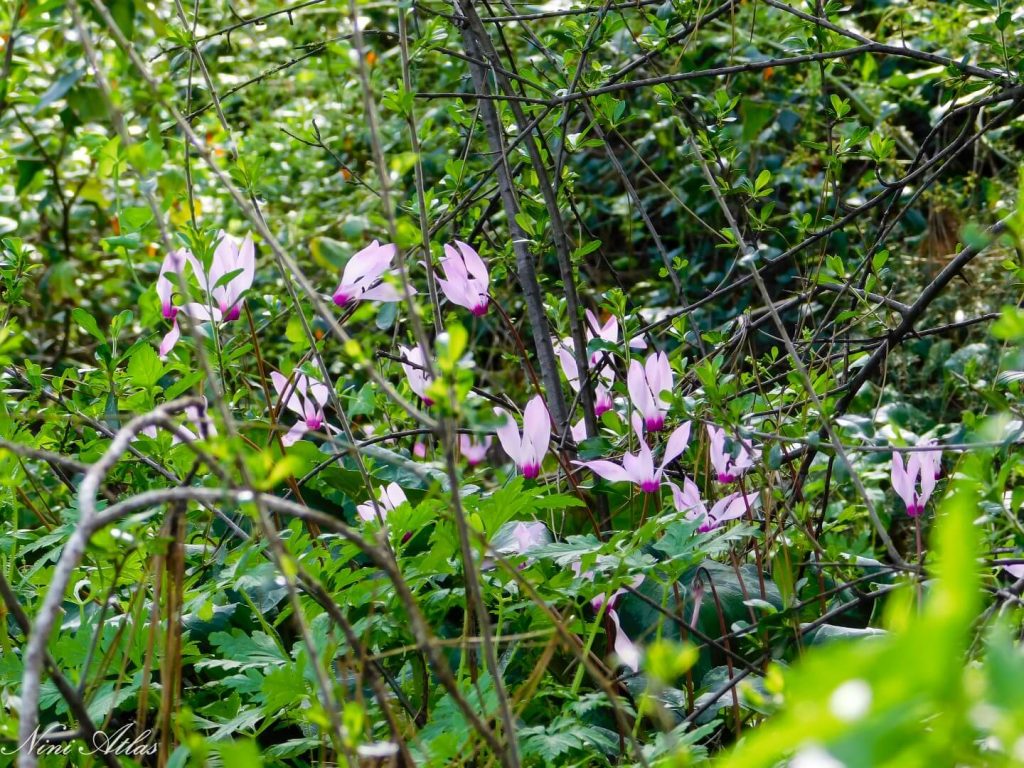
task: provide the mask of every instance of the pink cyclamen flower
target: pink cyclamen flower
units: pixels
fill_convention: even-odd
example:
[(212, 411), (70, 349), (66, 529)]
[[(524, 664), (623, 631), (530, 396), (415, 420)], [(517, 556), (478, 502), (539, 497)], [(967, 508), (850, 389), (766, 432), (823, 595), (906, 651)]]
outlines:
[[(921, 455), (922, 467), (926, 461), (933, 471), (936, 481), (940, 478), (942, 474), (941, 462), (943, 453), (942, 450), (930, 450), (918, 452)], [(936, 446), (935, 440), (930, 438), (918, 441), (918, 447), (927, 447)]]
[(156, 292), (160, 301), (162, 314), (165, 319), (174, 320), (179, 310), (173, 303), (173, 296), (178, 286), (177, 281), (177, 275), (182, 273), (187, 257), (187, 251), (175, 250), (168, 253), (165, 257), (159, 272), (156, 285)]
[[(596, 338), (614, 345), (619, 345), (619, 327), (618, 320), (613, 314), (601, 325), (597, 317), (591, 310), (587, 309), (585, 315), (587, 322), (587, 343)], [(631, 350), (644, 350), (648, 346), (642, 338), (637, 337), (629, 340), (628, 345)], [(595, 350), (591, 355), (590, 361), (592, 365), (596, 365), (609, 353), (605, 350)]]
[[(231, 322), (239, 317), (243, 301), (242, 296), (252, 285), (255, 274), (255, 248), (250, 234), (240, 243), (221, 231), (208, 274), (191, 251), (183, 249), (173, 251), (166, 256), (157, 279), (156, 291), (161, 303), (161, 312), (165, 318), (172, 320), (172, 328), (163, 338), (159, 347), (159, 355), (163, 360), (180, 339), (180, 329), (177, 322), (178, 313), (183, 312), (194, 320), (209, 322)], [(173, 304), (176, 277), (173, 272), (182, 272), (185, 263), (189, 264), (205, 296), (203, 302), (190, 302), (180, 308)]]
[(639, 450), (637, 454), (625, 453), (621, 465), (607, 460), (598, 460), (583, 462), (578, 461), (572, 462), (578, 465), (585, 466), (601, 477), (612, 482), (629, 482), (639, 486), (644, 493), (655, 493), (660, 488), (662, 475), (666, 465), (684, 452), (690, 439), (690, 422), (686, 422), (672, 432), (667, 441), (661, 463), (655, 467), (653, 455), (643, 435), (639, 416), (634, 416), (633, 425), (639, 441)]
[[(370, 245), (354, 254), (345, 265), (341, 281), (332, 297), (335, 304), (341, 306), (354, 302), (367, 300), (383, 302), (397, 302), (401, 300), (401, 295), (397, 288), (382, 279), (384, 275), (390, 268), (397, 252), (394, 244), (381, 244), (375, 239)], [(415, 289), (410, 288), (411, 293), (415, 293)]]
[(376, 505), (371, 500), (358, 505), (356, 510), (359, 517), (366, 522), (378, 520), (378, 508), (381, 520), (386, 520), (388, 513), (407, 502), (407, 498), (402, 488), (397, 483), (393, 482), (388, 485), (380, 488)]
[(218, 435), (215, 424), (209, 415), (207, 399), (203, 396), (201, 405), (193, 405), (186, 407), (184, 412), (187, 418), (195, 428), (196, 432), (194, 434), (186, 428), (182, 428), (194, 439), (207, 439)]
[(187, 251), (175, 250), (166, 255), (159, 272), (155, 288), (161, 307), (161, 312), (164, 318), (172, 321), (172, 327), (163, 338), (159, 346), (159, 357), (164, 360), (180, 338), (180, 329), (177, 322), (177, 315), (180, 308), (173, 304), (173, 297), (177, 286), (178, 274), (183, 271), (186, 260)]
[[(512, 555), (524, 555), (532, 550), (552, 542), (552, 538), (545, 523), (534, 521), (527, 522), (509, 521), (501, 526), (492, 538), (491, 545), (496, 553), (507, 556)], [(485, 558), (481, 565), (483, 570), (490, 570), (494, 568), (495, 562), (493, 558)], [(523, 569), (533, 562), (533, 558), (527, 557), (518, 567)]]
[[(591, 606), (595, 612), (600, 611), (601, 607), (607, 603), (606, 615), (614, 627), (613, 649), (615, 654), (623, 664), (634, 672), (639, 670), (641, 656), (639, 647), (628, 636), (622, 628), (617, 609), (619, 598), (628, 592), (626, 588), (620, 588), (610, 595), (599, 595), (591, 600)], [(571, 567), (575, 574), (579, 577), (590, 581), (594, 581), (594, 572), (590, 571), (580, 574), (581, 566), (579, 562), (574, 562)], [(644, 575), (637, 575), (633, 580), (631, 585), (634, 590), (644, 582)]]
[(504, 419), (503, 425), (498, 427), (496, 431), (500, 444), (526, 479), (534, 479), (539, 475), (543, 459), (547, 452), (550, 439), (551, 425), (550, 416), (541, 395), (536, 395), (528, 403), (524, 410), (523, 427), (521, 434), (515, 421), (509, 413), (501, 408), (494, 408), (495, 414)]
[(437, 281), (448, 300), (453, 303), (468, 309), (476, 316), (482, 316), (486, 314), (488, 307), (489, 274), (486, 265), (476, 251), (466, 243), (456, 240), (454, 245), (444, 245), (445, 257), (440, 261), (446, 278), (437, 277)]
[[(567, 381), (574, 392), (580, 392), (580, 381), (578, 369), (573, 351), (574, 347), (572, 339), (567, 338), (555, 344), (556, 353)], [(595, 415), (599, 417), (613, 408), (613, 400), (609, 388), (614, 383), (614, 370), (606, 365), (601, 370), (599, 375), (603, 382), (596, 383), (595, 392)]]
[(671, 391), (673, 386), (673, 375), (667, 356), (663, 351), (649, 356), (643, 365), (637, 360), (632, 361), (627, 374), (627, 388), (633, 405), (643, 416), (646, 428), (650, 431), (660, 431), (664, 426), (665, 419), (669, 406), (662, 401), (661, 394), (666, 391)]
[(327, 403), (329, 390), (325, 384), (303, 373), (296, 373), (291, 382), (279, 372), (271, 372), (271, 378), (278, 395), (287, 409), (300, 416), (300, 420), (282, 437), (282, 444), (287, 447), (298, 441), (308, 431), (317, 431), (324, 427), (328, 432), (337, 431), (332, 425), (325, 423), (325, 416), (323, 408)]
[(904, 502), (909, 517), (917, 517), (922, 513), (936, 485), (937, 467), (930, 452), (914, 452), (905, 464), (901, 452), (893, 451), (891, 476), (893, 488)]
[(220, 322), (235, 321), (241, 313), (242, 296), (253, 284), (255, 273), (255, 251), (251, 233), (241, 242), (221, 231), (208, 274), (192, 253), (185, 251), (186, 259), (190, 262), (199, 285), (207, 293), (208, 303), (189, 303), (186, 308), (188, 315), (197, 320)]
[(426, 444), (422, 441), (415, 441), (412, 452), (415, 457), (421, 459), (426, 458), (427, 454), (427, 448)]
[(466, 460), (471, 468), (483, 462), (492, 443), (492, 439), (489, 435), (478, 441), (468, 434), (459, 434), (459, 449), (461, 454)]
[(162, 339), (158, 349), (158, 353), (161, 360), (165, 359), (180, 339), (180, 329), (176, 318), (172, 323), (172, 327)]
[(735, 492), (718, 501), (708, 510), (695, 483), (689, 477), (684, 477), (682, 490), (674, 483), (668, 482), (676, 509), (685, 513), (688, 519), (701, 521), (698, 530), (704, 533), (717, 528), (726, 521), (739, 518), (758, 501), (759, 495), (756, 491), (744, 494), (739, 492)]
[(710, 457), (712, 464), (716, 471), (716, 479), (721, 483), (734, 483), (751, 468), (760, 457), (760, 451), (747, 442), (740, 439), (734, 441), (738, 447), (737, 456), (733, 455), (725, 449), (725, 430), (711, 425), (706, 426), (710, 439)]
[(425, 369), (426, 356), (420, 346), (409, 348), (400, 345), (399, 349), (405, 361), (402, 366), (411, 389), (421, 398), (425, 405), (432, 406), (434, 402), (427, 394), (429, 388), (433, 381)]
[(518, 522), (512, 532), (514, 551), (519, 554), (524, 554), (530, 550), (548, 543), (550, 539), (546, 525), (540, 522)]
[(1015, 579), (1020, 579), (1024, 578), (1024, 563), (1016, 563), (1003, 566), (1003, 569)]

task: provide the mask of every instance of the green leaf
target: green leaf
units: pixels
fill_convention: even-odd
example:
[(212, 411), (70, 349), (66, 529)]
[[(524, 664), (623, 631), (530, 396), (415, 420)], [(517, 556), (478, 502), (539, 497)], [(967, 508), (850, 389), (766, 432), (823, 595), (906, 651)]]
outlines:
[(112, 251), (117, 247), (121, 247), (131, 251), (137, 250), (143, 245), (139, 232), (130, 232), (119, 235), (103, 238), (101, 242), (105, 250)]
[(376, 410), (375, 397), (376, 387), (373, 383), (368, 382), (360, 388), (358, 393), (355, 397), (351, 399), (347, 412), (350, 417), (363, 416), (371, 416)]
[(227, 272), (220, 277), (211, 288), (211, 290), (228, 284), (244, 271), (243, 269), (238, 269)]
[(82, 77), (85, 72), (85, 67), (83, 66), (74, 69), (58, 78), (43, 94), (32, 111), (33, 115), (37, 114), (55, 102), (63, 98)]
[(399, 302), (385, 302), (380, 305), (376, 314), (375, 323), (376, 327), (382, 331), (387, 330), (393, 327), (398, 315)]
[(581, 560), (586, 555), (601, 552), (602, 545), (592, 533), (585, 535), (571, 535), (564, 541), (550, 544), (531, 550), (531, 555), (540, 558), (551, 558), (559, 567), (566, 567)]
[(770, 124), (775, 117), (776, 111), (773, 107), (756, 102), (751, 99), (745, 99), (740, 106), (741, 121), (744, 141), (749, 142), (755, 140), (761, 133), (766, 126)]
[(38, 172), (45, 167), (42, 161), (34, 159), (18, 159), (16, 162), (17, 174), (17, 180), (15, 188), (15, 194), (19, 193), (25, 189), (31, 184)]
[(121, 210), (120, 215), (120, 219), (124, 227), (131, 230), (142, 230), (152, 219), (152, 213), (150, 208), (142, 206), (131, 206)]
[(552, 732), (543, 725), (521, 730), (520, 735), (524, 742), (523, 750), (526, 755), (537, 755), (549, 763), (553, 763), (559, 757), (583, 746), (581, 739), (571, 732), (560, 731)]
[(285, 664), (267, 674), (263, 679), (261, 689), (265, 710), (268, 715), (272, 715), (283, 709), (290, 709), (301, 706), (302, 701), (308, 694), (308, 685), (299, 665), (302, 662)]
[(848, 101), (839, 97), (838, 95), (833, 93), (830, 97), (830, 99), (832, 106), (837, 118), (841, 119), (849, 112), (850, 108)]
[(448, 325), (446, 332), (440, 335), (437, 340), (438, 363), (442, 372), (449, 375), (455, 371), (467, 347), (468, 341), (468, 331), (460, 324), (455, 322)]
[(536, 235), (534, 219), (526, 213), (521, 211), (515, 215), (515, 220), (526, 233), (532, 237)]
[(102, 343), (107, 343), (107, 337), (101, 331), (94, 317), (83, 308), (79, 307), (72, 310), (72, 318), (80, 327), (95, 338)]
[(190, 756), (190, 751), (188, 747), (184, 745), (179, 745), (173, 752), (167, 762), (167, 768), (184, 768), (187, 766)]
[(146, 344), (137, 348), (131, 356), (126, 370), (133, 384), (146, 389), (152, 388), (163, 374), (164, 366), (156, 352), (150, 345)]
[(111, 0), (108, 3), (108, 8), (112, 17), (124, 36), (130, 40), (134, 37), (135, 15), (136, 8), (134, 0)]
[(227, 669), (272, 668), (289, 661), (272, 638), (262, 631), (253, 631), (251, 636), (240, 629), (233, 629), (230, 634), (226, 632), (215, 632), (210, 635), (210, 641), (216, 646), (219, 657), (207, 658), (197, 663), (196, 667), (209, 667)]
[(191, 389), (203, 379), (203, 371), (192, 371), (173, 384), (167, 387), (165, 391), (165, 395), (168, 400), (172, 400), (180, 396)]
[(111, 323), (111, 336), (115, 339), (119, 337), (122, 330), (126, 327), (130, 326), (134, 319), (134, 313), (130, 310), (126, 309), (117, 314), (113, 319)]
[(1024, 341), (1024, 310), (1013, 306), (1004, 306), (1001, 311), (1001, 316), (992, 325), (990, 331), (993, 337), (997, 339), (1019, 343)]

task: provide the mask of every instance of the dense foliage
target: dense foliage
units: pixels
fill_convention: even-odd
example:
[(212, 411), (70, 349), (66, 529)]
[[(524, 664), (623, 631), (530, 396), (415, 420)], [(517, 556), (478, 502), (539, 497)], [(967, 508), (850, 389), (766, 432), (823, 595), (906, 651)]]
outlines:
[(143, 0), (2, 0), (0, 33), (0, 765), (134, 765), (815, 766), (1015, 765), (1024, 763), (1021, 632), (1024, 375), (1022, 110), (1024, 106), (1024, 10), (1003, 0), (833, 2), (642, 0), (588, 2), (147, 2)]

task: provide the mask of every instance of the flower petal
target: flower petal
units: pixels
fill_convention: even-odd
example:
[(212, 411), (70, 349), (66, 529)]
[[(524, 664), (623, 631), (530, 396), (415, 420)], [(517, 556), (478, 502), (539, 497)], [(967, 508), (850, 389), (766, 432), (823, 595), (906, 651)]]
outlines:
[(176, 344), (180, 338), (180, 327), (175, 319), (170, 330), (163, 338), (159, 346), (159, 357), (164, 360)]
[(580, 386), (578, 368), (572, 352), (560, 345), (556, 349), (556, 354), (560, 362), (568, 383), (573, 390), (579, 392)]
[(283, 445), (288, 448), (303, 437), (306, 431), (306, 427), (304, 422), (300, 420), (293, 425), (286, 434), (282, 436), (281, 440)]
[(519, 430), (514, 419), (506, 410), (496, 407), (493, 412), (498, 416), (504, 418), (504, 423), (496, 428), (496, 433), (503, 450), (515, 463), (520, 464), (523, 458), (522, 439)]
[(308, 391), (313, 400), (322, 407), (327, 404), (329, 397), (329, 389), (326, 384), (316, 379), (308, 378)]
[(611, 482), (634, 482), (632, 476), (623, 466), (607, 460), (595, 460), (586, 462), (574, 461), (573, 463), (578, 465), (587, 467), (595, 474)]
[(638, 648), (622, 629), (617, 611), (611, 607), (608, 611), (608, 616), (615, 628), (614, 651), (623, 665), (635, 672), (639, 671), (640, 659), (640, 652)]
[(715, 503), (710, 511), (709, 515), (716, 526), (725, 521), (740, 518), (755, 504), (759, 497), (757, 491), (745, 494), (735, 492)]
[(691, 423), (687, 421), (673, 431), (670, 436), (667, 442), (664, 455), (661, 463), (661, 467), (665, 466), (675, 459), (685, 451), (689, 443), (691, 427)]
[(189, 302), (180, 309), (191, 318), (201, 322), (214, 322), (218, 323), (223, 319), (223, 314), (217, 306), (211, 308), (196, 302)]
[(899, 451), (893, 451), (892, 461), (891, 480), (894, 491), (904, 502), (908, 509), (915, 503), (914, 495), (913, 479), (908, 475), (902, 455)]
[(524, 410), (523, 432), (524, 438), (528, 438), (533, 450), (533, 455), (525, 458), (525, 460), (534, 460), (539, 464), (547, 453), (551, 430), (551, 425), (549, 413), (542, 397), (538, 394), (531, 399)]
[(284, 404), (286, 408), (305, 418), (305, 413), (302, 400), (299, 396), (297, 389), (297, 382), (292, 382), (287, 378), (277, 371), (271, 372), (271, 379), (279, 398), (285, 397)]
[(639, 361), (634, 359), (631, 363), (627, 373), (627, 389), (634, 406), (642, 415), (646, 416), (657, 410), (651, 396), (650, 390), (648, 386), (644, 367)]
[(382, 245), (375, 239), (371, 244), (354, 254), (347, 263), (343, 271), (342, 284), (352, 284), (363, 279), (373, 280), (379, 277), (389, 268), (396, 253), (395, 245)]
[(457, 240), (455, 241), (463, 261), (467, 268), (468, 273), (478, 280), (482, 280), (485, 286), (489, 285), (489, 275), (487, 267), (485, 263), (474, 248), (462, 241)]
[[(376, 301), (384, 303), (392, 303), (401, 301), (403, 297), (401, 292), (393, 285), (387, 282), (381, 282), (380, 284), (362, 292), (357, 298), (368, 301)], [(414, 295), (418, 292), (410, 285), (410, 294)]]

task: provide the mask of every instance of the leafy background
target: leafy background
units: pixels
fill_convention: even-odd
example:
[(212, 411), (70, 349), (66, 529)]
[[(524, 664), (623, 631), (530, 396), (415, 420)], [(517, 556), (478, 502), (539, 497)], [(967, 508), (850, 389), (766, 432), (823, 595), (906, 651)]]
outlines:
[[(152, 729), (153, 757), (118, 756), (122, 765), (374, 764), (381, 744), (403, 744), (393, 761), (432, 765), (1014, 765), (1023, 761), (1019, 581), (1008, 569), (1020, 555), (1021, 352), (1019, 166), (1022, 90), (1021, 9), (1002, 1), (809, 3), (659, 0), (590, 3), (163, 3), (6, 0), (0, 6), (0, 236), (0, 404), (0, 706), (1, 765), (15, 761), (28, 634), (80, 517), (82, 479), (134, 417), (185, 396), (206, 396), (218, 433), (196, 453), (165, 430), (138, 439), (102, 479), (100, 509), (150, 490), (184, 489), (178, 502), (141, 508), (90, 536), (47, 647), (56, 674), (42, 680), (41, 723), (60, 723), (75, 736)], [(522, 247), (529, 254), (550, 335), (568, 337), (586, 307), (668, 354), (675, 374), (669, 422), (693, 421), (692, 446), (668, 474), (688, 473), (714, 495), (703, 422), (755, 439), (764, 455), (747, 482), (762, 498), (758, 516), (703, 534), (670, 504), (571, 469), (570, 461), (632, 451), (623, 375), (615, 387), (619, 405), (582, 444), (556, 443), (538, 483), (518, 478), (497, 446), (476, 469), (457, 459), (452, 430), (493, 432), (495, 403), (517, 412), (540, 385), (584, 415), (567, 383), (543, 369), (524, 285)], [(169, 246), (208, 250), (218, 230), (257, 234), (257, 274), (242, 317), (160, 359), (155, 350), (167, 328), (153, 286)], [(302, 284), (329, 295), (349, 257), (374, 239), (398, 244), (418, 293), (412, 305), (368, 303), (324, 317)], [(319, 434), (283, 449), (268, 371), (317, 370), (323, 359), (335, 397), (327, 421), (350, 423), (359, 454)], [(489, 264), (494, 308), (483, 318), (431, 300), (425, 270), (455, 238), (472, 243)], [(945, 444), (943, 480), (917, 531), (889, 486), (890, 452), (929, 437)], [(444, 387), (428, 430), (380, 382), (411, 400), (397, 348), (416, 339), (415, 318), (424, 326)], [(607, 614), (590, 602), (619, 588), (622, 628), (645, 649), (639, 674), (615, 663)], [(361, 523), (354, 508), (396, 481), (411, 501), (389, 515), (386, 535)], [(497, 563), (509, 522), (544, 521), (552, 543)], [(489, 666), (472, 584), (481, 592), (501, 685)], [(314, 511), (302, 518), (252, 501), (254, 491)], [(101, 756), (43, 757), (43, 764), (97, 764)], [(636, 352), (608, 344), (620, 375)], [(514, 189), (516, 216), (500, 192)]]

